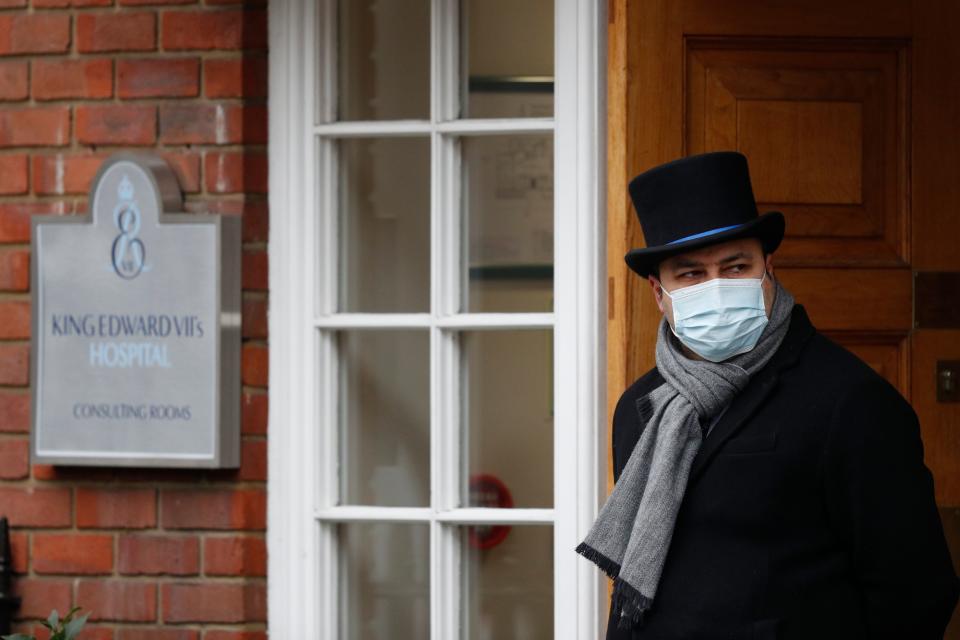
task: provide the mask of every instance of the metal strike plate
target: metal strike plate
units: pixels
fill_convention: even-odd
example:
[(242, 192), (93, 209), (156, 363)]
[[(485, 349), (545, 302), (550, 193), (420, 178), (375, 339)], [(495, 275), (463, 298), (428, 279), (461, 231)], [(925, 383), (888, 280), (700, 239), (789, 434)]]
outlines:
[(937, 402), (960, 402), (960, 361), (937, 361), (937, 380), (936, 384), (937, 388)]

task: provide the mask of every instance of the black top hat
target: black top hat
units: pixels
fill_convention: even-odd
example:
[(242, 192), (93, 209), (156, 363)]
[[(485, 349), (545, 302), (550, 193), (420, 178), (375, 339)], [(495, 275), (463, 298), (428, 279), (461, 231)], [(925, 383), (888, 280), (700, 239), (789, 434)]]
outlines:
[(758, 237), (767, 253), (775, 251), (783, 238), (785, 223), (782, 212), (771, 211), (759, 216), (752, 190), (746, 157), (738, 152), (723, 151), (685, 157), (653, 168), (635, 177), (629, 184), (629, 189), (648, 247), (631, 250), (624, 256), (628, 266), (643, 277), (650, 275), (665, 258), (713, 244), (743, 237)]

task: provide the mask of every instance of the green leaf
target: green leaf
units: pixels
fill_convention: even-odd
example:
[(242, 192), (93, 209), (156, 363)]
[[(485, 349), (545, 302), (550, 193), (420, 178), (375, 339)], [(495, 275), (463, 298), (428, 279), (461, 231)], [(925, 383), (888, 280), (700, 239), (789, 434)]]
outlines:
[(87, 614), (71, 620), (65, 625), (65, 640), (72, 640), (78, 634), (85, 624), (90, 613)]
[(6, 635), (2, 636), (1, 640), (35, 640), (35, 636), (29, 636), (24, 634), (16, 633), (18, 634)]
[(59, 622), (59, 615), (57, 610), (53, 609), (46, 621), (45, 626), (50, 629), (53, 630), (58, 626)]

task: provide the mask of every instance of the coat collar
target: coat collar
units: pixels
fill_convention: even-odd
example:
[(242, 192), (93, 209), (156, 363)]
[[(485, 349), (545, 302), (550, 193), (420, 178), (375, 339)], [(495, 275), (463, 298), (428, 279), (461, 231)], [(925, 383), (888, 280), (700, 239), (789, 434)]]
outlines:
[(814, 334), (815, 330), (802, 305), (796, 303), (791, 314), (790, 325), (782, 343), (766, 365), (752, 377), (746, 388), (732, 400), (730, 405), (704, 442), (694, 459), (690, 473), (689, 483), (694, 482), (701, 474), (726, 441), (730, 439), (756, 411), (776, 387), (780, 373), (796, 363), (808, 339)]

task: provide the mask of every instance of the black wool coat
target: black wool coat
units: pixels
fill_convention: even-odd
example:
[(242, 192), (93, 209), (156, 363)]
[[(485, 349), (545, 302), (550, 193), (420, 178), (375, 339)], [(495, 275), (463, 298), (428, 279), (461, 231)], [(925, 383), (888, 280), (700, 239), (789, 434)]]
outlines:
[[(958, 584), (934, 499), (932, 476), (924, 464), (918, 421), (914, 410), (892, 386), (860, 360), (816, 331), (801, 305), (795, 305), (787, 335), (775, 355), (734, 400), (702, 445), (693, 465), (654, 602), (640, 630), (618, 630), (615, 619), (608, 622), (607, 640), (845, 640), (868, 639), (929, 640), (941, 638), (958, 598)], [(655, 368), (639, 379), (621, 395), (613, 420), (614, 477), (618, 479), (644, 427), (637, 409), (637, 400), (666, 382)]]

